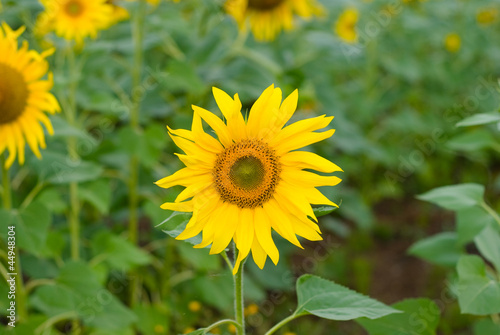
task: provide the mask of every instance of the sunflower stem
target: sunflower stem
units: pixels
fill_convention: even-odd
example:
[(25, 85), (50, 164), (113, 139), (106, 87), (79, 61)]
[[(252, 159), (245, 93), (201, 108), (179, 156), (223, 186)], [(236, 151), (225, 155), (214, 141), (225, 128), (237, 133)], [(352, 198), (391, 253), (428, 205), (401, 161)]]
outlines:
[(2, 168), (2, 184), (3, 190), (2, 195), (4, 208), (8, 210), (12, 209), (12, 202), (11, 187), (8, 170), (5, 165), (5, 160), (6, 162), (5, 155), (7, 154), (3, 154), (2, 156), (1, 154), (0, 164), (2, 165), (1, 170)]
[[(70, 234), (70, 246), (72, 260), (79, 260), (80, 256), (80, 223), (79, 219), (80, 215), (80, 203), (78, 197), (78, 182), (69, 182), (70, 202), (69, 224)], [(76, 126), (76, 94), (78, 78), (75, 56), (75, 52), (73, 46), (69, 45), (67, 49), (67, 56), (69, 77), (68, 100), (68, 108), (66, 111), (67, 122), (72, 126)], [(79, 162), (79, 156), (77, 150), (77, 139), (73, 136), (69, 136), (67, 142), (69, 156), (72, 162)]]
[(244, 308), (243, 293), (243, 272), (244, 264), (242, 263), (239, 268), (238, 272), (233, 277), (234, 281), (235, 297), (235, 311), (236, 321), (238, 325), (237, 327), (238, 331), (238, 335), (245, 335), (245, 326), (243, 308)]
[[(17, 310), (19, 320), (25, 320), (27, 316), (26, 295), (26, 291), (24, 286), (21, 263), (19, 252), (17, 247), (15, 247), (14, 271), (9, 271), (15, 273), (16, 298)], [(0, 161), (2, 172), (3, 200), (4, 208), (8, 211), (12, 210), (11, 182), (10, 184), (9, 172), (5, 164), (5, 154), (0, 156)]]
[(301, 316), (294, 313), (295, 314), (293, 314), (286, 318), (281, 321), (273, 327), (267, 332), (266, 331), (265, 335), (269, 335), (273, 334), (279, 329), (287, 323)]
[[(140, 132), (139, 116), (140, 102), (143, 95), (138, 94), (141, 83), (143, 59), (144, 22), (145, 18), (146, 4), (145, 0), (140, 0), (138, 4), (138, 8), (135, 14), (132, 29), (132, 35), (134, 47), (132, 74), (131, 108), (130, 113), (130, 124), (136, 133)], [(130, 160), (129, 193), (129, 238), (132, 243), (138, 244), (138, 201), (139, 203), (138, 189), (139, 160), (136, 153), (133, 153)], [(138, 273), (134, 273), (131, 278), (129, 301), (130, 306), (135, 305), (138, 287)]]
[(500, 218), (498, 214), (488, 205), (484, 202), (483, 201), (480, 205), (485, 211), (493, 217), (496, 222), (500, 225)]

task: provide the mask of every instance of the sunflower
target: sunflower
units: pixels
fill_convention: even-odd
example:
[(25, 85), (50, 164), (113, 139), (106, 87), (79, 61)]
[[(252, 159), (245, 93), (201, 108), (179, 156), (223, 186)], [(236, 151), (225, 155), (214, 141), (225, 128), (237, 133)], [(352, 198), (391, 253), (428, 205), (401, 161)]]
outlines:
[(461, 46), (461, 40), (460, 36), (456, 33), (450, 33), (448, 34), (447, 34), (444, 40), (445, 48), (451, 53), (455, 53), (459, 51)]
[[(210, 254), (221, 253), (233, 239), (239, 252), (234, 269), (235, 274), (242, 260), (251, 252), (257, 265), (262, 269), (268, 255), (276, 265), (280, 256), (271, 236), (271, 229), (295, 245), (302, 248), (296, 235), (312, 240), (321, 240), (320, 231), (311, 204), (338, 206), (326, 198), (316, 187), (337, 185), (340, 181), (339, 177), (318, 175), (305, 169), (328, 173), (342, 170), (337, 165), (311, 152), (295, 150), (333, 136), (334, 130), (319, 132), (314, 131), (327, 127), (333, 118), (324, 115), (300, 121), (284, 127), (295, 111), (299, 94), (297, 89), (281, 103), (282, 91), (272, 85), (263, 92), (251, 109), (247, 121), (242, 117), (241, 104), (237, 94), (232, 98), (220, 89), (214, 88), (213, 94), (226, 122), (203, 108), (193, 106), (194, 114), (191, 130), (168, 128), (171, 138), (186, 154), (176, 154), (186, 167), (158, 181), (157, 185), (164, 188), (180, 185), (186, 187), (173, 202), (161, 205), (163, 209), (194, 213), (185, 229), (177, 238), (183, 240), (193, 237), (202, 232), (202, 242), (195, 247), (202, 248), (211, 244)], [(218, 140), (203, 131), (202, 119), (216, 132)]]
[(120, 6), (117, 2), (116, 0), (107, 0), (106, 3), (107, 4), (111, 6), (113, 11), (108, 23), (107, 27), (109, 27), (121, 21), (126, 20), (130, 18), (130, 15), (126, 8)]
[(356, 30), (356, 25), (358, 21), (359, 17), (359, 11), (355, 8), (348, 8), (341, 14), (335, 24), (335, 32), (344, 42), (349, 43), (354, 43), (358, 41), (358, 36)]
[(23, 165), (25, 158), (25, 146), (26, 142), (37, 157), (41, 157), (39, 147), (45, 148), (45, 141), (43, 129), (40, 124), (44, 125), (50, 134), (54, 132), (50, 121), (44, 111), (52, 114), (61, 110), (56, 99), (49, 91), (53, 85), (52, 73), (48, 73), (47, 80), (40, 79), (47, 74), (48, 64), (45, 58), (52, 53), (53, 49), (40, 54), (33, 50), (28, 50), (28, 44), (25, 40), (19, 49), (17, 38), (24, 32), (24, 27), (14, 31), (5, 23), (1, 24), (0, 32), (0, 155), (8, 148), (9, 154), (6, 163), (6, 168), (10, 167), (18, 156), (19, 163)]
[(43, 34), (49, 31), (55, 31), (57, 35), (69, 40), (75, 40), (78, 46), (82, 44), (84, 38), (89, 37), (95, 38), (98, 31), (109, 27), (110, 22), (113, 18), (113, 7), (104, 0), (40, 0), (46, 9), (38, 16), (36, 31)]
[(322, 11), (316, 0), (226, 0), (225, 7), (227, 12), (234, 17), (241, 29), (246, 29), (247, 19), (251, 30), (256, 39), (262, 41), (266, 41), (273, 40), (282, 29), (289, 30), (293, 27), (293, 20), (294, 14), (304, 18), (309, 18), (313, 15), (319, 15)]

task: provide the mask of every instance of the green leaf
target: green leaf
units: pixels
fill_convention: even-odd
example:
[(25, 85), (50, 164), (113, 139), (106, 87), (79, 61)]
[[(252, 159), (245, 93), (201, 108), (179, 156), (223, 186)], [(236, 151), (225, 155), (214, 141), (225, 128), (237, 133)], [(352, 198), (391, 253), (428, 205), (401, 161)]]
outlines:
[(471, 255), (466, 255), (461, 257), (457, 265), (457, 270), (459, 278), (458, 287), (458, 298), (461, 312), (476, 315), (487, 315), (500, 313), (500, 283), (497, 281), (488, 277), (486, 271), (486, 266), (484, 262), (479, 256)]
[(461, 184), (436, 188), (423, 194), (417, 196), (418, 199), (430, 202), (450, 210), (460, 210), (468, 207), (472, 207), (478, 205), (483, 201), (484, 191), (484, 186), (482, 185), (471, 183), (466, 184)]
[[(52, 220), (52, 218), (48, 210), (41, 204), (35, 201), (24, 209), (6, 211), (8, 210), (0, 210), (0, 222), (6, 226), (15, 226), (16, 246), (35, 255), (41, 255), (41, 252), (45, 247), (48, 230)], [(6, 238), (7, 234), (7, 229), (1, 229), (0, 233), (2, 237)]]
[(298, 306), (295, 313), (299, 315), (312, 314), (319, 317), (331, 320), (350, 320), (362, 317), (366, 317), (370, 319), (376, 319), (390, 314), (402, 312), (380, 302), (365, 296), (333, 282), (311, 275), (303, 275), (298, 279), (297, 284)]
[(482, 208), (478, 207), (468, 207), (470, 208), (463, 209), (456, 212), (457, 230), (458, 238), (457, 243), (462, 246), (474, 240), (475, 236), (481, 232), (488, 224), (494, 223), (494, 218), (489, 214)]
[(109, 180), (104, 179), (101, 179), (81, 185), (78, 189), (78, 193), (80, 198), (87, 201), (91, 204), (102, 214), (108, 214), (111, 202), (111, 188)]
[(472, 126), (488, 124), (493, 123), (500, 122), (500, 113), (496, 112), (492, 112), (494, 113), (479, 113), (466, 118), (456, 124), (457, 127), (461, 127)]
[(363, 318), (356, 320), (359, 323), (367, 330), (370, 335), (435, 335), (440, 318), (440, 309), (432, 300), (424, 298), (409, 299), (390, 305), (394, 308), (405, 312), (400, 314), (391, 314), (375, 320), (371, 320)]
[(474, 335), (487, 335), (500, 334), (500, 323), (495, 323), (490, 319), (484, 319), (475, 323), (473, 328), (474, 330)]
[(419, 241), (411, 246), (408, 251), (409, 254), (426, 260), (431, 263), (444, 266), (454, 267), (463, 253), (462, 249), (458, 246), (457, 239), (457, 233), (453, 232), (443, 232)]
[(109, 331), (124, 329), (136, 321), (136, 316), (126, 307), (110, 292), (101, 286), (98, 281), (96, 276), (87, 264), (82, 262), (68, 262), (61, 268), (59, 276), (56, 279), (55, 285), (43, 286), (39, 287), (32, 295), (31, 302), (34, 308), (38, 309), (50, 316), (59, 315), (62, 311), (67, 312), (75, 311), (84, 324), (90, 327), (94, 327)]
[(162, 306), (138, 305), (134, 307), (134, 311), (138, 318), (136, 325), (139, 331), (143, 334), (166, 334), (166, 332), (169, 327), (167, 324), (167, 318), (165, 314), (161, 312), (162, 309), (166, 309)]
[[(173, 212), (170, 217), (165, 220), (160, 224), (157, 227), (161, 228), (165, 233), (172, 237), (176, 238), (184, 230), (192, 215), (192, 213), (180, 212)], [(202, 239), (199, 235), (192, 238), (183, 241), (190, 243), (194, 245), (201, 243)]]
[(115, 235), (107, 231), (101, 231), (92, 237), (92, 250), (94, 255), (98, 257), (103, 257), (105, 262), (112, 268), (124, 271), (128, 271), (137, 266), (148, 264), (151, 262), (151, 256), (147, 253), (130, 242), (120, 236)]
[(81, 160), (74, 161), (67, 155), (60, 153), (45, 151), (42, 160), (34, 160), (30, 163), (40, 176), (44, 178), (49, 182), (55, 184), (64, 184), (72, 182), (81, 182), (94, 180), (102, 174), (103, 167), (93, 162)]
[(492, 134), (488, 130), (482, 129), (477, 130), (461, 134), (454, 137), (449, 140), (446, 145), (450, 148), (457, 151), (466, 151), (473, 152), (494, 146), (496, 145), (496, 141)]
[(500, 274), (500, 235), (497, 230), (490, 226), (486, 226), (480, 234), (476, 236), (474, 240), (476, 245), (483, 256), (493, 264)]
[(338, 209), (338, 207), (330, 206), (313, 206), (313, 211), (316, 217), (319, 217), (330, 214), (331, 213), (337, 209)]

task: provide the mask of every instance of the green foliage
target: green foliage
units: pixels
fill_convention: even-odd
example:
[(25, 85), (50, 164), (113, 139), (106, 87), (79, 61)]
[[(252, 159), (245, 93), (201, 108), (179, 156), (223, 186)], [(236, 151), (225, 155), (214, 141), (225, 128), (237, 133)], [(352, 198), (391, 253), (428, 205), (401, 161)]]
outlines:
[(394, 308), (404, 312), (402, 313), (392, 314), (373, 320), (362, 318), (355, 320), (359, 323), (368, 331), (370, 335), (435, 335), (440, 319), (440, 311), (437, 305), (431, 300), (422, 298), (416, 299), (409, 299), (390, 305)]
[(468, 184), (462, 184), (442, 187), (434, 189), (418, 196), (417, 197), (418, 199), (430, 202), (450, 210), (460, 210), (466, 208), (480, 205), (483, 201), (484, 193), (484, 186), (470, 183)]
[(458, 246), (457, 239), (457, 234), (454, 232), (443, 232), (419, 241), (413, 245), (408, 249), (408, 253), (426, 260), (434, 264), (452, 267), (454, 267), (463, 253), (463, 250)]
[(311, 275), (302, 275), (297, 282), (298, 306), (295, 315), (304, 315), (311, 314), (323, 318), (331, 320), (350, 320), (362, 317), (366, 317), (370, 319), (376, 319), (391, 314), (401, 312), (397, 310), (333, 282)]

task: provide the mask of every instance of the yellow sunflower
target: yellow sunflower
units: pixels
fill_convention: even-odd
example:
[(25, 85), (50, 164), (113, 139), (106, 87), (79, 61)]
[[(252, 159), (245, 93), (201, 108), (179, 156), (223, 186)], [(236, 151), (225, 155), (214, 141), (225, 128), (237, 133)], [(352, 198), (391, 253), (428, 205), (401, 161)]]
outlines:
[(49, 92), (53, 85), (52, 75), (49, 71), (47, 79), (41, 80), (48, 72), (48, 62), (44, 59), (52, 53), (53, 49), (40, 54), (33, 50), (28, 50), (28, 44), (25, 40), (19, 49), (17, 40), (24, 30), (24, 27), (14, 31), (4, 22), (0, 28), (0, 155), (8, 148), (9, 154), (6, 163), (6, 168), (11, 167), (17, 155), (19, 163), (23, 165), (25, 158), (25, 144), (27, 143), (37, 157), (41, 157), (39, 147), (45, 148), (45, 141), (43, 129), (40, 123), (44, 125), (51, 135), (53, 130), (50, 120), (44, 112), (53, 113), (61, 111), (59, 105), (55, 97)]
[(107, 0), (106, 3), (112, 6), (113, 11), (108, 23), (108, 27), (109, 27), (121, 21), (126, 20), (130, 18), (130, 15), (128, 11), (124, 8), (119, 5), (116, 0)]
[[(302, 248), (297, 235), (310, 240), (321, 240), (320, 231), (311, 204), (321, 204), (337, 206), (315, 188), (319, 186), (333, 186), (340, 182), (339, 177), (319, 175), (304, 169), (328, 173), (342, 170), (337, 165), (311, 152), (295, 150), (333, 136), (334, 130), (316, 131), (327, 127), (333, 118), (324, 115), (300, 121), (284, 127), (296, 110), (298, 95), (297, 89), (282, 102), (282, 91), (272, 85), (262, 93), (251, 109), (246, 122), (241, 114), (241, 103), (237, 94), (232, 98), (220, 89), (214, 88), (213, 94), (226, 122), (203, 108), (193, 106), (194, 114), (191, 130), (168, 128), (171, 138), (186, 154), (176, 154), (186, 166), (172, 175), (158, 181), (157, 185), (164, 188), (180, 185), (186, 187), (173, 202), (161, 205), (163, 209), (194, 213), (185, 229), (177, 238), (183, 240), (193, 237), (202, 232), (202, 242), (195, 247), (202, 248), (212, 244), (210, 254), (221, 253), (233, 239), (239, 251), (234, 268), (236, 274), (241, 261), (251, 252), (256, 263), (262, 269), (268, 255), (276, 265), (280, 255), (271, 236), (271, 229), (292, 243)], [(217, 133), (218, 140), (203, 131), (202, 119)]]
[(461, 40), (460, 36), (456, 33), (450, 33), (445, 36), (444, 42), (445, 46), (445, 48), (451, 53), (455, 53), (459, 51), (461, 46)]
[(349, 43), (354, 43), (358, 41), (358, 36), (356, 30), (356, 25), (358, 21), (359, 17), (359, 11), (355, 8), (348, 8), (341, 14), (335, 24), (335, 32), (344, 42)]
[(319, 15), (322, 11), (316, 0), (227, 0), (225, 4), (225, 9), (230, 15), (234, 17), (241, 29), (246, 29), (247, 21), (253, 34), (257, 40), (264, 41), (273, 40), (282, 29), (289, 30), (293, 28), (293, 24), (294, 14), (304, 18), (309, 18), (313, 15)]
[(113, 7), (104, 0), (40, 0), (46, 9), (38, 16), (36, 31), (42, 34), (54, 30), (56, 34), (68, 40), (74, 40), (80, 46), (83, 42), (84, 38), (89, 37), (95, 38), (98, 31), (109, 27), (110, 20), (113, 20)]

